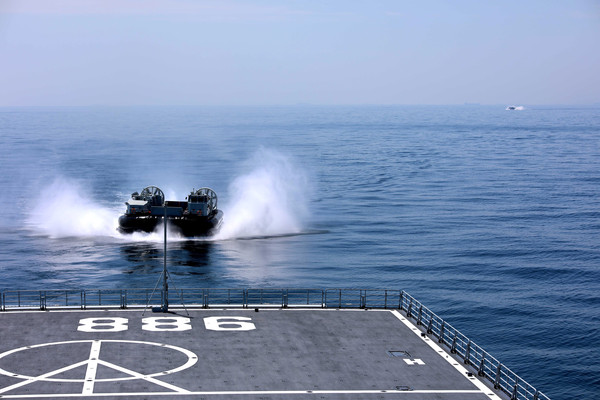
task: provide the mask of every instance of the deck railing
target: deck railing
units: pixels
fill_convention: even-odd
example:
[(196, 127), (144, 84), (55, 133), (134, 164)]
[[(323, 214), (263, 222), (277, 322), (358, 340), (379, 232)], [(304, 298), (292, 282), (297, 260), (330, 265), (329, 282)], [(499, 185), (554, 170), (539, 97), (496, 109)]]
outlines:
[[(497, 389), (507, 394), (511, 400), (549, 400), (547, 396), (541, 393), (456, 329), (407, 293), (399, 290), (351, 289), (315, 289), (291, 288), (287, 289), (269, 288), (256, 289), (187, 288), (169, 291), (169, 301), (172, 306), (183, 305), (187, 308), (208, 308), (212, 307), (245, 308), (273, 307), (282, 308), (304, 308), (308, 307), (325, 308), (400, 309), (421, 328), (423, 332), (443, 345), (481, 377), (486, 378)], [(0, 311), (34, 309), (43, 310), (73, 308), (87, 309), (100, 308), (129, 308), (162, 305), (162, 291), (155, 292), (151, 289), (87, 289), (85, 290), (8, 290), (0, 291)]]

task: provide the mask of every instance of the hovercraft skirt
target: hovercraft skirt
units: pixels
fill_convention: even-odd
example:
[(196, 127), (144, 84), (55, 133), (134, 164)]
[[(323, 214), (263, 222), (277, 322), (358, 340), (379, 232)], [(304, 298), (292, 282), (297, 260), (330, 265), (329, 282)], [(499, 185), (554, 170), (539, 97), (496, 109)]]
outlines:
[[(168, 225), (177, 229), (185, 236), (205, 236), (214, 234), (221, 225), (223, 218), (223, 212), (218, 210), (210, 216), (206, 217), (196, 216), (183, 216), (179, 217), (171, 216), (167, 216)], [(137, 231), (149, 233), (155, 231), (162, 222), (164, 217), (152, 215), (150, 216), (135, 216), (124, 214), (119, 219), (119, 230), (123, 233), (132, 233)]]

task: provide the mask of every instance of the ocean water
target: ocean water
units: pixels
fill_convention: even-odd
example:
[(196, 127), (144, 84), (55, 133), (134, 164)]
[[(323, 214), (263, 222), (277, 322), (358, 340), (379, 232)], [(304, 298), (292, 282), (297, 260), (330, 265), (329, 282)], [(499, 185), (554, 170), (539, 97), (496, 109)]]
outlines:
[(600, 397), (600, 146), (600, 108), (530, 107), (515, 112), (492, 106), (420, 107), (333, 107), (299, 106), (295, 107), (178, 107), (0, 108), (0, 289), (133, 288), (154, 287), (162, 268), (162, 233), (121, 235), (115, 229), (130, 193), (151, 185), (160, 186), (168, 199), (182, 199), (194, 188), (209, 186), (216, 191), (226, 219), (220, 234), (211, 240), (187, 240), (170, 231), (168, 263), (176, 287), (288, 287), (404, 289), (552, 399), (594, 399)]

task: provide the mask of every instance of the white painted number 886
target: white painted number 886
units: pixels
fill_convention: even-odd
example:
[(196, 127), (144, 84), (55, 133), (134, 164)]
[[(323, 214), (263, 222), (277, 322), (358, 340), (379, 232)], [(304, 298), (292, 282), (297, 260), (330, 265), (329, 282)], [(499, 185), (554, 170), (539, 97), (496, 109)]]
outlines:
[[(87, 332), (115, 332), (126, 331), (128, 328), (128, 318), (115, 317), (113, 318), (84, 318), (79, 321), (78, 331)], [(251, 318), (246, 317), (224, 316), (208, 317), (204, 318), (204, 323), (207, 330), (220, 331), (247, 331), (256, 329), (254, 323), (250, 322)], [(181, 317), (151, 317), (142, 319), (142, 329), (148, 331), (184, 331), (192, 329), (189, 318)]]

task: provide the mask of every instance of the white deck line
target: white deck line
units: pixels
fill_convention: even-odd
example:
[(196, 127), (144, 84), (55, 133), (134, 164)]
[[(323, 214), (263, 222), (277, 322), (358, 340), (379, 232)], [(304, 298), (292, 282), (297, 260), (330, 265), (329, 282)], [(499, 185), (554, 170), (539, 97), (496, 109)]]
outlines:
[[(88, 363), (88, 359), (56, 370), (51, 371), (45, 374), (35, 377), (28, 377), (23, 381), (0, 389), (0, 397), (3, 398), (10, 395), (5, 395), (4, 393), (11, 390), (30, 384), (61, 373), (73, 369), (77, 368)], [(76, 394), (77, 396), (81, 396), (81, 394)], [(35, 398), (35, 395), (30, 396)]]
[(468, 370), (444, 350), (434, 341), (427, 336), (421, 336), (422, 331), (416, 327), (413, 323), (406, 318), (397, 310), (392, 310), (391, 313), (398, 318), (401, 322), (426, 343), (438, 354), (443, 358), (472, 383), (484, 394), (489, 398), (493, 400), (501, 400), (501, 398), (497, 395), (481, 381), (474, 376), (468, 376)]
[(225, 395), (229, 396), (240, 395), (305, 395), (340, 394), (381, 394), (379, 395), (392, 394), (396, 395), (401, 394), (409, 396), (413, 394), (463, 394), (467, 395), (472, 394), (481, 394), (481, 390), (413, 390), (409, 391), (395, 390), (291, 390), (289, 391), (219, 391), (185, 392), (140, 392), (118, 393), (95, 393), (82, 395), (81, 393), (63, 394), (51, 394), (3, 395), (2, 398), (12, 398), (16, 399), (21, 398), (25, 399), (34, 398), (56, 398), (79, 397), (116, 397), (139, 396), (173, 396), (182, 395), (186, 396), (195, 395), (207, 396), (214, 395)]
[(95, 382), (98, 365), (99, 356), (101, 345), (101, 341), (97, 340), (94, 340), (91, 345), (90, 353), (83, 387), (82, 394), (88, 394), (93, 393), (94, 384)]

